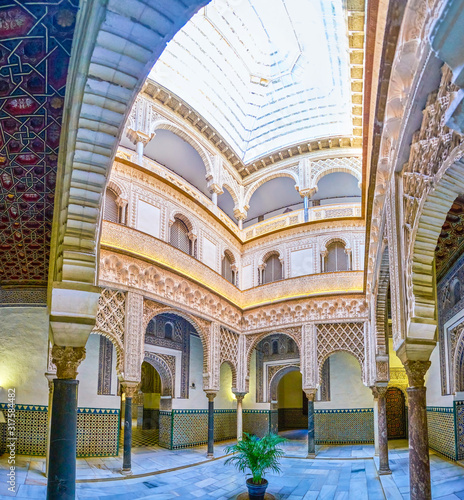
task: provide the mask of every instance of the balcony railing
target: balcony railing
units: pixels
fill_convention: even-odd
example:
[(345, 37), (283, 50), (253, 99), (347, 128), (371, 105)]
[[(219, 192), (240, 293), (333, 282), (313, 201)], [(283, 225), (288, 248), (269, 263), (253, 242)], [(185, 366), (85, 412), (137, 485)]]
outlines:
[(134, 257), (146, 262), (171, 270), (188, 278), (221, 296), (236, 306), (242, 309), (247, 309), (273, 302), (290, 299), (314, 296), (353, 293), (361, 293), (363, 289), (363, 271), (346, 271), (340, 272), (308, 275), (284, 279), (242, 291), (228, 281), (210, 267), (193, 257), (172, 246), (166, 242), (135, 229), (103, 220), (101, 242), (103, 248)]
[[(243, 242), (270, 232), (299, 224), (304, 223), (304, 209), (299, 209), (282, 215), (278, 215), (261, 222), (248, 226), (241, 231), (236, 223), (204, 194), (179, 175), (155, 161), (144, 157), (142, 166), (147, 170), (156, 174), (188, 194), (212, 213), (232, 232)], [(361, 203), (356, 202), (316, 206), (308, 208), (308, 222), (315, 222), (330, 219), (361, 216)], [(126, 148), (120, 147), (118, 151), (118, 156), (134, 163), (138, 164), (137, 154), (133, 151)]]

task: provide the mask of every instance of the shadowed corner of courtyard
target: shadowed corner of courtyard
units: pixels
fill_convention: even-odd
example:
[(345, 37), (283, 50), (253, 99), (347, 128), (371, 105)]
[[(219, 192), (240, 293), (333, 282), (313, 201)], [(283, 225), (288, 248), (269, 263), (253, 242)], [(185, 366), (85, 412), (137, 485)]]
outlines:
[[(232, 467), (224, 466), (224, 447), (233, 441), (215, 444), (215, 460), (206, 460), (206, 445), (178, 450), (167, 450), (154, 445), (150, 446), (145, 432), (134, 432), (132, 477), (121, 475), (121, 457), (85, 458), (77, 460), (77, 499), (113, 500), (126, 499), (206, 499), (232, 500), (245, 491), (245, 478)], [(402, 500), (409, 498), (408, 440), (389, 440), (389, 453), (391, 476), (378, 476), (378, 458), (374, 456), (374, 446), (370, 444), (317, 446), (317, 459), (306, 459), (306, 430), (297, 430), (280, 433), (289, 439), (283, 446), (286, 454), (282, 461), (282, 475), (268, 474), (269, 485), (268, 492), (278, 499), (300, 500), (333, 499), (379, 500), (384, 499)], [(17, 457), (17, 491), (13, 493), (8, 491), (6, 482), (8, 467), (5, 457), (0, 458), (0, 498), (35, 499), (46, 499), (45, 459), (41, 457), (25, 457)], [(450, 500), (464, 499), (464, 467), (458, 462), (453, 462), (431, 451), (432, 497)]]

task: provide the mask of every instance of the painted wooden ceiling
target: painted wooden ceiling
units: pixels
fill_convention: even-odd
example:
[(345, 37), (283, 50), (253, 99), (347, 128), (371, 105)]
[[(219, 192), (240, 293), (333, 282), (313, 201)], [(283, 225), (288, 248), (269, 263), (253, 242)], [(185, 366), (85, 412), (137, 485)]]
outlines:
[(65, 87), (78, 4), (78, 0), (54, 0), (42, 1), (15, 0), (0, 3), (0, 264), (1, 268), (0, 285), (5, 286), (43, 285), (47, 282), (49, 251), (53, 215), (58, 153), (64, 104)]

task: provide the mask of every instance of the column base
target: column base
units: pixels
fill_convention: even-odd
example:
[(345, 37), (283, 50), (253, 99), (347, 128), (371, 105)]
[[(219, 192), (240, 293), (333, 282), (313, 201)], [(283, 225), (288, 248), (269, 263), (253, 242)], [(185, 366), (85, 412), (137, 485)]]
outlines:
[(380, 475), (391, 475), (392, 473), (393, 472), (389, 469), (385, 469), (383, 470), (379, 470), (378, 473)]
[(126, 475), (132, 475), (132, 470), (130, 469), (124, 469), (124, 468), (120, 470), (121, 474)]
[(206, 456), (208, 458), (214, 458), (214, 454), (212, 453), (207, 453)]
[(308, 453), (306, 458), (311, 459), (315, 459), (316, 457), (316, 453)]

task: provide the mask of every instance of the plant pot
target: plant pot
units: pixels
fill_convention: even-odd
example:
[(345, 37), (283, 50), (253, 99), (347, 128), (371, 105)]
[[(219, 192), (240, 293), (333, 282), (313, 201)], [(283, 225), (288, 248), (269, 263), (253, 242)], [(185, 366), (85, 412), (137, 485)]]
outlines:
[(265, 492), (268, 486), (268, 481), (264, 479), (262, 484), (255, 484), (252, 482), (252, 478), (248, 479), (247, 478), (246, 484), (248, 489), (249, 499), (250, 500), (264, 500)]

